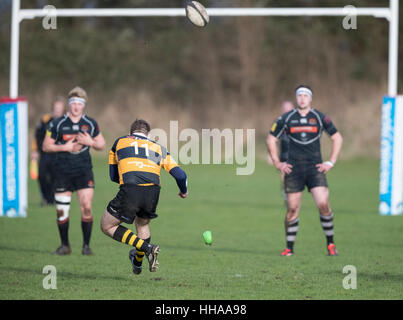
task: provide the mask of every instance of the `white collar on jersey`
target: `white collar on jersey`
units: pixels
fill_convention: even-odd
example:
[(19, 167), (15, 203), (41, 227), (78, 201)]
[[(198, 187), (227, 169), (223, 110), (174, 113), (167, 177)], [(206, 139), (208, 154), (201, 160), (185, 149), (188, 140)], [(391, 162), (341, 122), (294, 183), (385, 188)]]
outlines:
[(148, 136), (143, 133), (135, 132), (131, 133), (134, 135), (141, 136), (147, 138), (147, 137)]

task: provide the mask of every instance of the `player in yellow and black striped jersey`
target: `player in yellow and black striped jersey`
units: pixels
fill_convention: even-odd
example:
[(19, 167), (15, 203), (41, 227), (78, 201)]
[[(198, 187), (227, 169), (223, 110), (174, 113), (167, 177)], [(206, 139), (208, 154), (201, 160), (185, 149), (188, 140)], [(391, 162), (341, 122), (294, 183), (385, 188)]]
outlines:
[(145, 186), (160, 185), (160, 171), (161, 167), (168, 172), (179, 166), (172, 158), (165, 148), (150, 140), (141, 133), (134, 133), (134, 134), (117, 139), (112, 148), (109, 154), (109, 158), (110, 174), (111, 180), (120, 184), (131, 184), (141, 186)]
[[(136, 248), (130, 251), (129, 256), (135, 274), (140, 274), (142, 270), (142, 261), (145, 254), (149, 262), (151, 272), (155, 272), (158, 264), (157, 257), (159, 246), (150, 244), (150, 234), (149, 221), (157, 217), (156, 210), (161, 186), (160, 179), (160, 169), (162, 168), (171, 174), (176, 180), (180, 191), (179, 196), (185, 199), (188, 195), (186, 173), (182, 170), (164, 147), (149, 139), (148, 134), (150, 130), (149, 124), (143, 120), (136, 120), (131, 127), (130, 135), (118, 138), (113, 145), (109, 154), (109, 165), (110, 177), (112, 181), (120, 184), (120, 190), (114, 199), (110, 201), (102, 218), (101, 227), (104, 233), (116, 240), (130, 245)], [(130, 230), (121, 225), (122, 221), (129, 224), (135, 223), (137, 235)]]

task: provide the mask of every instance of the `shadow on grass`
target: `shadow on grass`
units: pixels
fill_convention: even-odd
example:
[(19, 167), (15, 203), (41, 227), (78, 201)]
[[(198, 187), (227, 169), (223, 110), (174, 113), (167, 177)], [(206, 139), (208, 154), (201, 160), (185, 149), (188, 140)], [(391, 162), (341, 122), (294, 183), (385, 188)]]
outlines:
[(395, 282), (396, 281), (402, 283), (403, 281), (403, 274), (391, 274), (386, 272), (382, 273), (372, 273), (374, 274), (368, 273), (360, 273), (358, 270), (357, 274), (357, 278), (358, 280), (361, 278), (365, 278), (370, 281), (391, 281)]
[(14, 247), (4, 246), (0, 246), (0, 252), (1, 250), (10, 251), (22, 252), (35, 253), (40, 253), (51, 254), (51, 251), (43, 250), (33, 248), (29, 248), (17, 247), (19, 248)]
[[(359, 272), (359, 269), (357, 272), (357, 280), (360, 281), (360, 279), (364, 279), (370, 281), (392, 281), (398, 283), (403, 283), (403, 273), (399, 274), (393, 274), (386, 272), (368, 273), (370, 272)], [(322, 274), (332, 275), (330, 274), (342, 275), (344, 278), (347, 274), (342, 273), (335, 270), (327, 272), (319, 272)]]
[(284, 208), (283, 204), (281, 203), (273, 205), (265, 202), (261, 202), (257, 203), (256, 201), (235, 200), (231, 201), (212, 199), (208, 198), (203, 199), (193, 200), (193, 203), (199, 203), (205, 205), (217, 207), (231, 208), (233, 207), (237, 209), (241, 207), (247, 208), (249, 210), (257, 209), (272, 210), (272, 211), (279, 210), (283, 210)]
[[(72, 279), (96, 280), (99, 279), (108, 280), (112, 280), (127, 281), (128, 279), (127, 277), (123, 277), (113, 276), (94, 274), (76, 273), (61, 271), (57, 271), (57, 276), (59, 276), (63, 278)], [(0, 266), (0, 270), (10, 272), (15, 272), (32, 274), (40, 276), (44, 276), (44, 275), (40, 269), (34, 269), (14, 267), (4, 266)]]
[[(211, 253), (213, 254), (217, 252), (220, 252), (231, 253), (238, 256), (242, 250), (238, 246), (237, 248), (225, 247), (217, 247), (213, 245), (212, 246), (202, 245), (198, 246), (176, 245), (168, 245), (164, 244), (163, 247), (166, 248), (178, 250), (196, 251), (198, 252), (202, 251), (209, 250), (211, 249)], [(258, 250), (253, 250), (249, 249), (247, 250), (248, 254), (261, 255), (266, 256), (270, 253), (269, 251), (265, 252)]]

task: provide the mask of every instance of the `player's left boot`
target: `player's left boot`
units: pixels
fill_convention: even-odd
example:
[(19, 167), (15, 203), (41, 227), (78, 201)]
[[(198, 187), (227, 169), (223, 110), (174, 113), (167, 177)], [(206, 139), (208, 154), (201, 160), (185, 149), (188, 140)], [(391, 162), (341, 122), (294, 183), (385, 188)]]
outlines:
[(134, 274), (139, 275), (142, 271), (142, 263), (138, 262), (136, 259), (136, 249), (132, 249), (134, 250), (130, 250), (129, 254), (129, 258), (132, 264), (132, 270)]
[(93, 255), (93, 253), (89, 246), (90, 245), (83, 245), (82, 252), (83, 255)]
[(58, 255), (67, 255), (71, 254), (71, 250), (70, 246), (65, 245), (61, 245), (61, 246), (57, 248), (55, 252), (54, 252), (51, 254)]
[(335, 244), (331, 243), (332, 244), (329, 244), (327, 248), (328, 250), (328, 255), (331, 256), (338, 256), (338, 254)]
[(294, 253), (291, 249), (287, 248), (279, 255), (284, 256), (292, 256)]

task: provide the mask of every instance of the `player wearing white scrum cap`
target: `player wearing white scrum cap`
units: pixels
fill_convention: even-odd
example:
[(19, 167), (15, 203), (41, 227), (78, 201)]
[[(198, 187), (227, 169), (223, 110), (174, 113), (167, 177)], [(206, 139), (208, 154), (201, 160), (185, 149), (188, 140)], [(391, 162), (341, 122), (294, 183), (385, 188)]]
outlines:
[[(296, 90), (297, 108), (284, 114), (274, 123), (267, 141), (269, 151), (276, 168), (284, 175), (284, 188), (287, 195), (288, 206), (285, 220), (286, 242), (287, 248), (280, 254), (284, 256), (291, 256), (294, 252), (294, 245), (299, 223), (298, 217), (301, 204), (302, 193), (306, 186), (312, 195), (319, 211), (321, 224), (326, 236), (328, 253), (331, 257), (338, 254), (334, 243), (333, 214), (329, 204), (329, 192), (327, 183), (326, 174), (332, 169), (336, 162), (342, 146), (342, 137), (329, 117), (312, 107), (313, 91), (308, 85), (300, 85)], [(332, 149), (329, 161), (323, 162), (321, 153), (320, 140), (323, 130), (329, 135), (332, 141)], [(289, 138), (288, 161), (280, 161), (276, 144), (285, 133)]]
[(307, 95), (312, 99), (313, 97), (313, 93), (311, 89), (307, 86), (301, 86), (296, 89), (296, 95), (297, 97), (302, 94), (306, 94)]
[(76, 190), (81, 211), (81, 223), (83, 235), (83, 245), (82, 254), (87, 255), (91, 255), (92, 251), (89, 246), (93, 220), (92, 209), (92, 201), (94, 190), (94, 178), (92, 170), (92, 164), (89, 149), (103, 150), (105, 146), (105, 141), (99, 129), (97, 122), (83, 113), (88, 101), (87, 93), (81, 87), (76, 87), (68, 93), (68, 101), (69, 109), (67, 113), (61, 117), (51, 121), (42, 147), (45, 152), (55, 153), (55, 197), (57, 216), (57, 222), (61, 240), (61, 246), (56, 249), (55, 254), (62, 255), (70, 254), (71, 250), (68, 237), (69, 219), (69, 212), (72, 193)]

